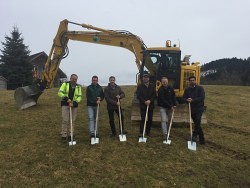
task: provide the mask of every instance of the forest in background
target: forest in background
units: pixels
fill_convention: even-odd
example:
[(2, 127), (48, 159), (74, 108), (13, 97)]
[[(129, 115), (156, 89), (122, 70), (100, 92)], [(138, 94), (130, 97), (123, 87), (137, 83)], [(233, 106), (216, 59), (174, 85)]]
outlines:
[(249, 86), (250, 84), (250, 56), (246, 59), (239, 59), (235, 57), (233, 58), (226, 58), (213, 61), (212, 61), (201, 66), (201, 84), (206, 85), (232, 85)]

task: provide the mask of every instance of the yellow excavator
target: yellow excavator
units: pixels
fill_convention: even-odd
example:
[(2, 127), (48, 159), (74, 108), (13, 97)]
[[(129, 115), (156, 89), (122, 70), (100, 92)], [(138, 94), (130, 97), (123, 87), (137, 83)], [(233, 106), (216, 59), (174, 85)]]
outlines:
[[(190, 55), (184, 57), (184, 60), (181, 60), (181, 49), (175, 45), (171, 46), (171, 41), (167, 39), (165, 47), (157, 47), (147, 48), (142, 39), (128, 31), (120, 30), (109, 30), (96, 27), (86, 24), (80, 24), (66, 20), (61, 21), (50, 52), (44, 67), (41, 78), (37, 78), (32, 85), (23, 87), (17, 88), (15, 92), (15, 98), (16, 104), (19, 109), (25, 109), (37, 104), (37, 100), (46, 88), (51, 88), (62, 59), (68, 56), (68, 49), (67, 45), (69, 40), (73, 40), (86, 42), (105, 45), (120, 47), (127, 49), (135, 55), (135, 61), (139, 72), (137, 75), (137, 84), (140, 83), (143, 71), (148, 71), (150, 75), (150, 82), (155, 83), (157, 91), (161, 85), (160, 79), (162, 75), (167, 75), (170, 83), (174, 88), (176, 94), (177, 100), (182, 98), (185, 88), (188, 87), (188, 77), (192, 75), (196, 76), (198, 85), (200, 82), (200, 69), (199, 62), (191, 63), (189, 61)], [(177, 106), (175, 114), (174, 122), (189, 122), (189, 118), (187, 108), (182, 104)], [(137, 101), (135, 96), (132, 103), (131, 120), (140, 120), (139, 107), (138, 101)], [(74, 24), (86, 29), (85, 31), (68, 31), (68, 24)], [(155, 121), (160, 121), (159, 112), (156, 108), (153, 119)], [(204, 114), (202, 119), (202, 123), (208, 123)]]

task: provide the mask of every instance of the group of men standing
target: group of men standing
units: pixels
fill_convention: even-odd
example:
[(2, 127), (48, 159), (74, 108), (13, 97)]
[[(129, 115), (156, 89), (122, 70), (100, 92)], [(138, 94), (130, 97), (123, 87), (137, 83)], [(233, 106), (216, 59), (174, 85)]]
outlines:
[[(116, 128), (114, 118), (114, 113), (116, 113), (118, 117), (121, 116), (122, 130), (123, 134), (128, 133), (124, 129), (124, 122), (123, 124), (124, 119), (121, 107), (120, 99), (124, 98), (125, 94), (121, 88), (115, 82), (115, 76), (109, 76), (109, 82), (108, 86), (104, 90), (98, 83), (98, 76), (92, 76), (92, 83), (87, 87), (86, 92), (87, 105), (88, 117), (88, 126), (90, 138), (99, 137), (98, 127), (94, 125), (96, 125), (96, 118), (99, 113), (99, 106), (105, 97), (107, 104), (107, 109), (109, 118), (109, 122), (112, 134), (111, 135), (112, 137), (116, 136)], [(71, 130), (69, 127), (69, 115), (70, 111), (69, 108), (71, 108), (72, 118), (72, 127), (74, 128), (76, 118), (78, 103), (81, 101), (82, 97), (81, 87), (77, 83), (78, 76), (76, 74), (72, 74), (69, 82), (64, 82), (61, 86), (58, 92), (58, 96), (61, 98), (62, 116), (62, 122), (61, 137), (62, 141), (71, 140)], [(74, 135), (72, 139), (75, 139)]]
[[(111, 136), (115, 137), (117, 133), (114, 118), (114, 113), (116, 113), (118, 117), (121, 116), (122, 130), (119, 129), (120, 133), (126, 134), (127, 133), (124, 129), (124, 118), (122, 113), (120, 99), (124, 98), (125, 94), (121, 88), (115, 82), (115, 77), (110, 75), (108, 85), (103, 91), (102, 87), (98, 84), (98, 76), (92, 76), (92, 83), (87, 87), (86, 92), (88, 116), (88, 125), (90, 137), (99, 137), (98, 131), (95, 126), (96, 124), (96, 117), (99, 112), (99, 106), (105, 97), (107, 104), (107, 109), (109, 118), (109, 122), (111, 130)], [(70, 81), (62, 84), (57, 95), (61, 97), (62, 115), (62, 126), (61, 137), (63, 141), (70, 140), (69, 132), (70, 134), (69, 123), (69, 107), (72, 108), (72, 116), (73, 128), (76, 117), (78, 103), (80, 102), (82, 97), (81, 88), (77, 83), (77, 74), (71, 74)], [(189, 76), (189, 87), (185, 89), (183, 97), (183, 102), (190, 103), (191, 107), (191, 116), (195, 126), (192, 138), (195, 142), (198, 136), (200, 144), (205, 144), (204, 135), (201, 126), (201, 119), (204, 108), (205, 93), (203, 87), (196, 84), (196, 76)], [(142, 77), (142, 83), (138, 85), (136, 93), (140, 104), (141, 121), (139, 131), (139, 137), (142, 137), (145, 119), (147, 117), (146, 129), (145, 131), (146, 135), (150, 135), (152, 120), (153, 120), (154, 102), (156, 96), (155, 85), (150, 82), (150, 75), (145, 71)], [(172, 114), (175, 109), (177, 104), (174, 89), (169, 85), (167, 76), (162, 76), (161, 81), (161, 86), (157, 93), (157, 100), (160, 111), (163, 139), (166, 140)]]

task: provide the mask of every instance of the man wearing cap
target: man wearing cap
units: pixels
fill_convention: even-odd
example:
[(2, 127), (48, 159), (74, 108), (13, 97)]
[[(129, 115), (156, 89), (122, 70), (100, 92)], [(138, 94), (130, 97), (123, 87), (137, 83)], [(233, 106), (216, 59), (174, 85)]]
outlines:
[(137, 93), (137, 97), (140, 103), (141, 120), (140, 124), (139, 137), (142, 137), (145, 119), (146, 115), (147, 107), (149, 107), (148, 110), (148, 120), (146, 126), (146, 135), (149, 135), (150, 133), (153, 115), (154, 106), (155, 92), (155, 86), (149, 82), (150, 78), (150, 76), (147, 71), (144, 71), (142, 79), (142, 83), (139, 85), (138, 85), (136, 93)]

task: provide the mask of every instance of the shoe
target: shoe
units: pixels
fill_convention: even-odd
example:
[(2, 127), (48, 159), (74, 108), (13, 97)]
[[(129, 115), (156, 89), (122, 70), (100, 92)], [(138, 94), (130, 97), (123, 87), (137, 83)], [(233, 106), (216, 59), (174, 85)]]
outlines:
[(200, 138), (199, 141), (200, 144), (203, 145), (205, 144), (205, 139), (204, 138)]
[[(71, 141), (71, 136), (68, 136), (68, 141)], [(73, 141), (75, 141), (75, 136), (73, 136)]]
[(195, 142), (197, 141), (197, 136), (195, 135), (192, 136), (192, 141)]
[(92, 134), (91, 133), (90, 138), (94, 138), (95, 136), (96, 135)]
[(67, 139), (67, 137), (61, 137), (61, 141), (64, 143), (66, 143)]
[(165, 140), (166, 142), (167, 138), (167, 135), (164, 135), (163, 138), (163, 142)]
[[(123, 134), (127, 134), (127, 131), (122, 130), (124, 131), (122, 132)], [(121, 132), (119, 133), (121, 134)]]
[(205, 145), (205, 141), (203, 140), (202, 140), (198, 142), (202, 145)]

